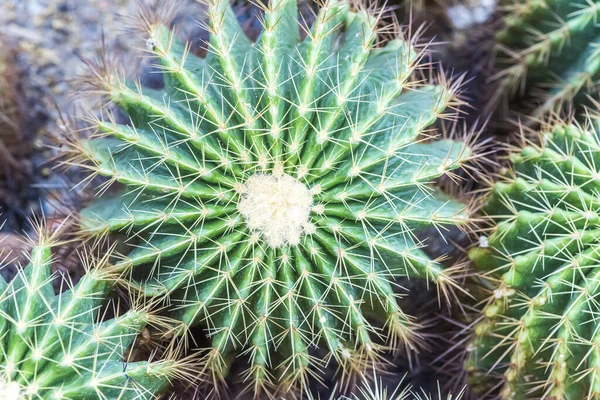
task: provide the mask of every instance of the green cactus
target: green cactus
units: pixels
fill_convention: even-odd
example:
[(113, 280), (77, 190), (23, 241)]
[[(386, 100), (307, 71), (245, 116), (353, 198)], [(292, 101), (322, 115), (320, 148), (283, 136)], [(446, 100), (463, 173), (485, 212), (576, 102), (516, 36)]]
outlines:
[[(117, 267), (132, 274), (134, 283), (146, 296), (168, 298), (169, 315), (190, 326), (201, 324), (213, 342), (205, 357), (206, 370), (213, 380), (224, 378), (235, 355), (246, 355), (250, 365), (245, 378), (256, 393), (274, 386), (287, 390), (303, 386), (324, 362), (335, 359), (344, 370), (355, 370), (376, 361), (383, 346), (414, 348), (420, 340), (417, 323), (400, 308), (397, 277), (423, 278), (438, 284), (446, 296), (456, 284), (438, 261), (428, 258), (415, 234), (424, 228), (467, 223), (467, 207), (427, 185), (472, 158), (469, 146), (449, 140), (431, 141), (435, 133), (427, 128), (454, 103), (456, 85), (423, 84), (412, 77), (422, 55), (400, 37), (384, 42), (382, 33), (393, 31), (365, 9), (353, 9), (349, 4), (332, 0), (324, 4), (302, 41), (295, 0), (272, 0), (265, 9), (263, 33), (254, 44), (246, 38), (226, 0), (208, 3), (210, 42), (206, 58), (197, 57), (152, 15), (144, 17), (148, 50), (159, 62), (164, 74), (164, 90), (150, 90), (98, 68), (95, 86), (131, 118), (129, 125), (118, 124), (110, 111), (94, 122), (96, 134), (75, 142), (69, 162), (111, 179), (101, 190), (118, 181), (126, 190), (100, 199), (82, 213), (84, 231), (93, 236), (124, 231), (134, 248), (117, 263)], [(312, 351), (318, 346), (328, 351), (324, 361)]]
[(18, 270), (16, 277), (8, 283), (0, 278), (0, 398), (5, 399), (23, 400), (48, 399), (58, 400), (109, 399), (157, 399), (169, 386), (170, 378), (182, 377), (181, 369), (184, 363), (170, 359), (154, 362), (129, 362), (126, 357), (129, 349), (145, 326), (155, 323), (162, 326), (167, 321), (162, 317), (153, 316), (144, 308), (138, 307), (112, 319), (103, 318), (109, 310), (103, 306), (113, 285), (111, 275), (106, 268), (91, 269), (76, 285), (67, 285), (67, 289), (56, 296), (53, 287), (51, 240), (42, 237), (32, 250), (27, 268)]
[(468, 348), (469, 354), (465, 365), (474, 388), (482, 394), (495, 385), (501, 386), (501, 397), (505, 399), (547, 398), (579, 400), (600, 398), (600, 325), (598, 321), (600, 285), (600, 229), (600, 197), (599, 193), (600, 159), (600, 136), (591, 124), (584, 126), (560, 122), (540, 137), (542, 145), (530, 144), (510, 155), (511, 166), (494, 186), (483, 209), (493, 224), (490, 234), (481, 236), (479, 246), (470, 250), (469, 255), (475, 266), (491, 279), (494, 286), (493, 293), (475, 327), (474, 339)]
[(560, 112), (586, 101), (587, 95), (596, 94), (598, 77), (600, 77), (600, 26), (597, 21), (599, 15), (600, 5), (592, 1), (576, 0), (519, 0), (515, 2), (505, 0), (502, 4), (508, 12), (504, 17), (504, 26), (496, 35), (498, 52), (497, 65), (500, 71), (497, 75), (501, 89), (498, 94), (522, 95), (535, 106), (534, 115), (540, 117), (555, 112)]

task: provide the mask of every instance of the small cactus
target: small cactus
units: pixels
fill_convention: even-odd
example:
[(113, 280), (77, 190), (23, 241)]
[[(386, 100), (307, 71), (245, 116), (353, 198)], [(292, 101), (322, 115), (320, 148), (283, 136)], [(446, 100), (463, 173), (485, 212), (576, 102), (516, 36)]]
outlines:
[(600, 325), (598, 321), (600, 285), (599, 187), (600, 165), (600, 135), (591, 124), (584, 126), (560, 122), (540, 137), (541, 144), (530, 143), (519, 151), (510, 155), (511, 165), (486, 199), (484, 210), (493, 225), (491, 231), (479, 237), (479, 245), (470, 250), (469, 255), (475, 266), (491, 279), (493, 293), (474, 329), (474, 339), (468, 347), (468, 357), (465, 365), (473, 388), (482, 394), (501, 386), (501, 399), (551, 399), (592, 400), (600, 397)]
[(135, 308), (113, 319), (103, 318), (108, 310), (103, 309), (112, 286), (110, 275), (105, 268), (92, 269), (75, 285), (69, 285), (65, 291), (55, 295), (52, 282), (54, 277), (51, 270), (51, 253), (52, 241), (42, 238), (32, 249), (27, 267), (19, 270), (13, 280), (7, 283), (0, 277), (0, 398), (14, 400), (50, 399), (54, 400), (121, 399), (149, 400), (158, 398), (169, 386), (170, 379), (181, 375), (178, 371), (182, 364), (170, 359), (154, 362), (129, 362), (126, 357), (129, 348), (146, 325), (153, 322), (164, 323), (161, 318), (153, 316), (143, 308)]
[[(415, 234), (424, 228), (467, 223), (466, 206), (427, 185), (472, 158), (469, 146), (446, 139), (434, 141), (429, 126), (455, 104), (456, 85), (425, 84), (412, 78), (422, 55), (397, 33), (393, 40), (383, 40), (393, 30), (379, 27), (381, 21), (364, 8), (333, 0), (323, 4), (310, 30), (299, 23), (296, 0), (272, 0), (264, 9), (263, 32), (254, 44), (245, 37), (227, 0), (216, 0), (208, 4), (210, 40), (206, 58), (199, 58), (154, 16), (145, 16), (146, 50), (161, 63), (165, 88), (153, 91), (98, 69), (96, 86), (131, 119), (127, 125), (119, 124), (110, 112), (95, 120), (95, 135), (75, 142), (69, 162), (110, 178), (103, 190), (114, 181), (124, 184), (125, 192), (103, 196), (82, 213), (83, 230), (94, 237), (114, 232), (126, 232), (135, 248), (118, 261), (116, 267), (133, 275), (134, 283), (146, 296), (168, 298), (169, 315), (190, 326), (202, 324), (213, 343), (205, 358), (207, 372), (217, 381), (224, 378), (235, 355), (245, 355), (251, 365), (244, 377), (256, 394), (276, 386), (285, 390), (304, 386), (326, 361), (334, 359), (347, 372), (375, 362), (384, 346), (414, 348), (419, 341), (418, 324), (398, 305), (398, 277), (424, 278), (438, 284), (446, 296), (455, 284), (438, 260), (428, 258)], [(324, 361), (312, 351), (318, 346), (328, 351)], [(307, 34), (301, 41), (300, 28)]]
[(564, 0), (505, 1), (501, 2), (506, 11), (503, 21), (503, 28), (496, 34), (498, 55), (497, 64), (499, 71), (497, 75), (501, 88), (497, 94), (525, 95), (525, 99), (533, 103), (535, 116), (539, 117), (571, 108), (585, 101), (588, 94), (596, 94), (598, 80), (600, 76), (600, 27), (597, 22), (600, 6), (593, 2)]

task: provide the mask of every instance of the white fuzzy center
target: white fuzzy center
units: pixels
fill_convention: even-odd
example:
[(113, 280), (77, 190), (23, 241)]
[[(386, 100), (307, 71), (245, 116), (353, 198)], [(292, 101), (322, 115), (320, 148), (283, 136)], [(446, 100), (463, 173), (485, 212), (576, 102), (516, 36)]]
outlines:
[(295, 245), (299, 243), (302, 233), (311, 232), (315, 229), (309, 221), (313, 197), (305, 185), (287, 174), (276, 175), (266, 174), (256, 174), (249, 177), (245, 184), (239, 190), (241, 196), (238, 206), (238, 210), (244, 217), (250, 229), (259, 233), (270, 246), (275, 248), (286, 245)]
[(0, 378), (0, 399), (5, 400), (21, 400), (22, 396), (20, 386), (15, 382), (7, 382)]

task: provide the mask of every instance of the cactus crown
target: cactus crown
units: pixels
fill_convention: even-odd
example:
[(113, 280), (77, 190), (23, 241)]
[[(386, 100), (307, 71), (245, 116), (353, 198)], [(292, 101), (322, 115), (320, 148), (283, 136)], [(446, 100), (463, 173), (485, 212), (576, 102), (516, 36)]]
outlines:
[(595, 129), (561, 122), (542, 136), (541, 145), (531, 144), (510, 155), (511, 167), (494, 186), (484, 210), (494, 224), (489, 236), (482, 236), (478, 247), (471, 249), (469, 255), (476, 267), (485, 271), (495, 284), (492, 296), (475, 328), (475, 337), (468, 349), (470, 353), (466, 364), (473, 386), (482, 393), (489, 389), (489, 377), (503, 378), (501, 398), (510, 399), (530, 398), (595, 399), (600, 395), (600, 326), (598, 322), (600, 282), (599, 256), (600, 198), (599, 194), (600, 158), (600, 135)]
[(536, 116), (558, 112), (567, 107), (571, 107), (586, 100), (586, 94), (596, 95), (596, 83), (600, 74), (600, 28), (597, 22), (599, 6), (597, 3), (580, 0), (554, 0), (526, 1), (521, 0), (505, 5), (508, 11), (504, 19), (504, 28), (497, 33), (499, 59), (498, 60), (500, 85), (511, 95), (531, 88), (529, 99), (533, 101)]
[(203, 324), (213, 343), (205, 358), (207, 369), (216, 380), (225, 376), (234, 355), (243, 353), (251, 365), (246, 378), (257, 393), (279, 380), (284, 389), (296, 384), (304, 385), (321, 361), (310, 352), (319, 345), (346, 370), (373, 362), (386, 336), (391, 343), (413, 346), (418, 339), (415, 322), (399, 308), (396, 277), (418, 277), (437, 282), (445, 293), (454, 283), (437, 260), (429, 259), (415, 233), (424, 227), (466, 223), (465, 206), (428, 186), (431, 181), (461, 166), (472, 155), (468, 146), (448, 140), (430, 141), (434, 134), (426, 129), (452, 104), (457, 87), (419, 83), (412, 78), (421, 55), (399, 36), (385, 42), (379, 20), (366, 9), (333, 0), (325, 2), (302, 41), (296, 0), (273, 0), (264, 9), (263, 32), (254, 44), (244, 35), (227, 0), (216, 0), (208, 4), (210, 40), (206, 57), (197, 57), (163, 25), (145, 17), (147, 51), (158, 60), (164, 75), (164, 90), (152, 90), (100, 72), (98, 85), (130, 119), (127, 125), (117, 123), (111, 112), (94, 121), (97, 134), (76, 144), (71, 162), (126, 185), (123, 193), (104, 197), (83, 212), (84, 229), (95, 236), (117, 231), (127, 232), (135, 248), (116, 265), (124, 271), (132, 271), (135, 283), (146, 296), (168, 296), (170, 314), (188, 325)]
[(9, 284), (0, 278), (0, 392), (2, 398), (20, 400), (50, 399), (54, 400), (99, 399), (156, 399), (167, 387), (171, 378), (179, 376), (180, 363), (169, 359), (158, 362), (128, 362), (127, 350), (147, 324), (160, 321), (142, 308), (135, 308), (113, 319), (104, 319), (105, 314), (110, 311), (103, 307), (112, 286), (110, 274), (100, 267), (91, 270), (75, 285), (70, 285), (56, 296), (54, 292), (51, 265), (51, 253), (52, 241), (42, 237), (32, 250), (27, 268), (19, 269), (15, 278)]

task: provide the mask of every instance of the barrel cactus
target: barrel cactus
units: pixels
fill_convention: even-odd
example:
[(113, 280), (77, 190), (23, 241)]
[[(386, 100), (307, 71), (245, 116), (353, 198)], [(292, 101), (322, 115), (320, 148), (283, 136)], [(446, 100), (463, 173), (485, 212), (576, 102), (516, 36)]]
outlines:
[(551, 398), (556, 399), (597, 399), (600, 395), (600, 325), (598, 321), (600, 285), (599, 194), (598, 190), (600, 171), (600, 144), (598, 132), (591, 126), (561, 123), (554, 126), (541, 136), (541, 144), (530, 144), (510, 155), (511, 165), (499, 182), (494, 185), (484, 210), (493, 224), (491, 231), (479, 237), (479, 245), (470, 250), (469, 255), (475, 266), (484, 272), (493, 282), (493, 293), (476, 325), (466, 364), (472, 385), (482, 394), (495, 385), (501, 386), (501, 397), (507, 399)]
[[(113, 104), (128, 115), (130, 123), (121, 125), (110, 111), (94, 121), (95, 135), (75, 141), (70, 161), (123, 186), (125, 191), (104, 194), (82, 213), (83, 231), (95, 238), (113, 232), (125, 233), (133, 247), (115, 265), (132, 276), (132, 284), (147, 296), (166, 300), (168, 315), (190, 327), (201, 323), (212, 342), (204, 361), (207, 375), (216, 380), (224, 379), (236, 354), (245, 356), (250, 365), (244, 377), (254, 391), (302, 388), (323, 363), (335, 359), (344, 371), (354, 371), (376, 362), (381, 348), (414, 348), (420, 340), (417, 323), (399, 307), (398, 278), (422, 278), (438, 284), (441, 293), (448, 295), (454, 286), (451, 273), (425, 254), (416, 233), (425, 228), (467, 223), (466, 205), (427, 185), (444, 174), (449, 175), (473, 156), (467, 144), (446, 139), (434, 141), (429, 126), (455, 104), (456, 84), (424, 84), (413, 77), (422, 54), (403, 38), (383, 39), (393, 29), (380, 28), (381, 21), (364, 8), (333, 0), (324, 2), (311, 28), (302, 31), (295, 0), (273, 0), (264, 8), (264, 30), (255, 43), (246, 38), (227, 0), (216, 0), (207, 4), (210, 36), (206, 58), (198, 57), (152, 14), (145, 13), (146, 47), (164, 72), (164, 90), (152, 90), (101, 69), (96, 70), (96, 88), (106, 93)], [(317, 358), (316, 347), (326, 350)]]
[(0, 398), (5, 399), (23, 400), (46, 399), (68, 400), (85, 399), (129, 399), (144, 400), (157, 399), (169, 386), (170, 379), (182, 376), (183, 363), (170, 359), (153, 362), (129, 362), (127, 356), (129, 349), (146, 325), (154, 323), (164, 326), (164, 318), (151, 315), (145, 308), (138, 307), (112, 319), (103, 318), (108, 311), (104, 306), (113, 285), (108, 271), (104, 268), (92, 269), (75, 285), (68, 285), (66, 290), (56, 295), (53, 286), (51, 240), (42, 238), (32, 250), (27, 268), (19, 269), (14, 279), (7, 283), (0, 278)]
[(554, 112), (560, 112), (586, 100), (588, 94), (596, 95), (597, 83), (600, 73), (600, 28), (597, 22), (598, 14), (598, 6), (595, 2), (564, 0), (534, 1), (520, 0), (515, 2), (505, 0), (506, 14), (503, 21), (504, 26), (496, 35), (498, 52), (497, 65), (499, 71), (497, 76), (502, 89), (497, 94), (525, 95), (526, 100), (533, 103), (536, 115), (541, 117)]

